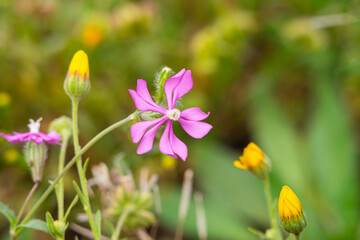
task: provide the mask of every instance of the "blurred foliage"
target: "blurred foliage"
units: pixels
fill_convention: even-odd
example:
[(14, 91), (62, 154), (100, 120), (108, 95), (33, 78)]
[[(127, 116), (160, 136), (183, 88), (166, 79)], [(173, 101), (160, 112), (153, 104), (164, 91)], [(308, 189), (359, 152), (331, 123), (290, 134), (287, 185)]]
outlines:
[[(163, 210), (158, 238), (171, 239), (176, 225), (182, 173), (188, 166), (195, 170), (195, 188), (204, 194), (204, 201), (210, 239), (257, 239), (246, 229), (250, 227), (265, 231), (269, 226), (262, 183), (247, 172), (236, 169), (232, 164), (250, 140), (256, 142), (272, 160), (273, 169), (270, 175), (273, 196), (278, 197), (282, 185), (289, 185), (296, 193), (303, 205), (309, 223), (303, 234), (303, 239), (354, 239), (359, 223), (359, 154), (360, 88), (360, 25), (357, 17), (360, 6), (359, 1), (317, 0), (303, 1), (299, 0), (271, 1), (250, 0), (170, 1), (122, 1), (106, 0), (100, 1), (2, 0), (0, 6), (0, 132), (24, 131), (29, 118), (44, 117), (42, 129), (46, 129), (51, 120), (62, 115), (70, 115), (70, 102), (62, 87), (71, 56), (80, 48), (89, 54), (91, 87), (90, 94), (80, 102), (80, 140), (83, 145), (100, 130), (131, 113), (135, 108), (126, 89), (135, 88), (137, 78), (153, 81), (156, 72), (165, 64), (177, 71), (185, 67), (192, 70), (195, 88), (181, 101), (184, 107), (198, 106), (211, 113), (208, 120), (214, 127), (204, 141), (194, 140), (176, 129), (177, 135), (189, 146), (189, 157), (186, 163), (178, 161), (175, 169), (172, 160), (165, 159), (155, 150), (141, 157), (134, 154), (137, 146), (130, 141), (129, 125), (104, 138), (85, 155), (91, 156), (92, 163), (109, 160), (119, 152), (125, 152), (129, 166), (136, 172), (144, 164), (160, 175)], [(17, 210), (31, 186), (31, 179), (21, 152), (23, 146), (9, 144), (0, 138), (0, 200)], [(195, 208), (190, 208), (185, 230), (186, 239), (196, 239)], [(44, 177), (52, 180), (56, 175), (57, 149), (52, 149)], [(70, 179), (76, 175), (74, 171), (66, 177), (67, 204), (71, 202), (74, 192)], [(49, 198), (41, 212), (45, 209), (56, 211), (54, 198)], [(0, 217), (1, 234), (6, 236), (7, 227)], [(39, 192), (47, 186), (45, 180)], [(68, 157), (74, 152), (70, 147)], [(45, 213), (38, 218), (45, 219)]]

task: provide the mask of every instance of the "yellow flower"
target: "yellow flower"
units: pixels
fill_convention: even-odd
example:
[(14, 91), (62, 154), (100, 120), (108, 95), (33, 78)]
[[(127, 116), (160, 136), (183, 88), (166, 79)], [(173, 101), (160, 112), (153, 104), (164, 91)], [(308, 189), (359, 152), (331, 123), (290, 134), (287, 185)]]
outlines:
[(9, 149), (5, 151), (3, 155), (4, 158), (7, 163), (13, 163), (18, 159), (20, 155), (18, 151), (15, 149)]
[(172, 157), (166, 155), (163, 155), (162, 159), (161, 157), (161, 164), (164, 169), (170, 170), (175, 168), (177, 163), (176, 159)]
[(0, 107), (4, 107), (9, 105), (11, 101), (11, 97), (8, 93), (4, 92), (0, 92)]
[(65, 79), (64, 86), (65, 92), (73, 99), (78, 100), (84, 96), (88, 93), (90, 89), (89, 73), (89, 69), (88, 56), (84, 51), (80, 50), (74, 54), (69, 66), (68, 73)]
[(264, 179), (267, 175), (270, 170), (270, 161), (263, 152), (255, 143), (252, 142), (247, 145), (243, 152), (243, 155), (239, 157), (239, 160), (234, 161), (234, 166), (239, 168), (241, 169), (245, 169), (250, 171), (254, 174), (261, 179)]
[(81, 78), (89, 78), (89, 68), (88, 57), (86, 53), (82, 50), (78, 50), (74, 55), (70, 63), (69, 70), (69, 74), (73, 75), (73, 77), (77, 73), (79, 74)]
[(305, 217), (303, 213), (303, 209), (300, 201), (295, 194), (289, 187), (285, 185), (281, 190), (279, 199), (278, 204), (278, 212), (284, 228), (287, 232), (292, 233), (296, 235), (300, 234), (306, 225), (306, 221)]
[(84, 29), (82, 33), (82, 42), (87, 46), (93, 48), (99, 45), (103, 39), (104, 35), (104, 30), (100, 25), (96, 24), (88, 24)]

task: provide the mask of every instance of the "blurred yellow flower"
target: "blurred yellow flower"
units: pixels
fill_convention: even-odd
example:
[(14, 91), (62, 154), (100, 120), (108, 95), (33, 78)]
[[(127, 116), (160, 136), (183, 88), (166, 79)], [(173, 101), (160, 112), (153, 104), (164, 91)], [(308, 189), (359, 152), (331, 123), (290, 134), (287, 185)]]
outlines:
[(175, 168), (177, 163), (176, 159), (172, 157), (166, 155), (162, 155), (164, 156), (161, 159), (161, 164), (164, 169), (166, 169), (170, 170)]
[(82, 41), (85, 46), (93, 48), (99, 45), (102, 41), (104, 37), (104, 28), (101, 26), (97, 24), (92, 23), (92, 24), (87, 25), (84, 29), (82, 33)]
[(284, 228), (287, 232), (292, 233), (298, 235), (303, 229), (306, 225), (306, 221), (303, 213), (303, 209), (300, 201), (295, 194), (289, 187), (285, 185), (280, 192), (280, 196), (278, 202), (278, 212)]
[(0, 107), (3, 107), (8, 106), (11, 102), (11, 97), (8, 93), (4, 92), (0, 92)]
[(15, 149), (9, 149), (5, 151), (3, 155), (4, 160), (8, 163), (14, 163), (19, 157), (19, 152)]
[(270, 170), (270, 161), (265, 155), (261, 149), (255, 144), (255, 143), (251, 142), (246, 146), (248, 147), (244, 148), (243, 155), (238, 158), (240, 159), (233, 162), (234, 166), (241, 169), (245, 169), (249, 170), (255, 175), (261, 179), (264, 179), (267, 175)]

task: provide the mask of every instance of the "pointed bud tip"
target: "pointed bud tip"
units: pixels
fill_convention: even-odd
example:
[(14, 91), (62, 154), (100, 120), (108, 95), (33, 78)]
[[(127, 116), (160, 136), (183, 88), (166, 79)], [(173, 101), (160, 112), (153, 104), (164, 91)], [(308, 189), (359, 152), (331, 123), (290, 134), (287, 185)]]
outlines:
[(89, 78), (89, 68), (88, 57), (86, 53), (82, 50), (78, 50), (74, 55), (70, 63), (69, 68), (69, 72), (71, 75), (75, 75), (77, 73), (83, 78)]

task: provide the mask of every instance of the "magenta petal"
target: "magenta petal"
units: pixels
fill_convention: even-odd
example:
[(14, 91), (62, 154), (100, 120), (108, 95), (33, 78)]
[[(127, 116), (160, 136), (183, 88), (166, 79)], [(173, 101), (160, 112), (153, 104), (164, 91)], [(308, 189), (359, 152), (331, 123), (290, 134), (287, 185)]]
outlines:
[(171, 124), (170, 135), (170, 141), (172, 149), (176, 155), (177, 154), (184, 162), (186, 159), (188, 154), (188, 150), (186, 145), (180, 140), (178, 139), (174, 133)]
[(211, 129), (213, 127), (209, 124), (204, 122), (192, 121), (179, 118), (178, 120), (180, 124), (187, 133), (194, 138), (198, 138), (197, 139), (204, 137)]
[(145, 101), (138, 93), (133, 90), (129, 89), (129, 91), (134, 101), (136, 108), (141, 111), (153, 111), (158, 112), (163, 114), (167, 111), (166, 110), (156, 105), (157, 106), (154, 106)]
[(170, 136), (172, 132), (171, 133), (172, 125), (172, 121), (170, 120), (168, 121), (167, 122), (166, 127), (160, 140), (159, 147), (161, 152), (164, 154), (171, 156), (175, 158), (177, 158), (177, 157), (174, 153), (171, 146), (170, 140)]
[(14, 132), (14, 135), (0, 133), (1, 136), (5, 138), (8, 142), (15, 143), (19, 142), (20, 141), (24, 141), (22, 140), (28, 136), (28, 134), (26, 133), (18, 133)]
[(151, 150), (153, 146), (153, 143), (155, 135), (160, 126), (167, 120), (163, 119), (148, 131), (145, 133), (141, 141), (137, 150), (137, 151), (138, 154), (142, 154), (147, 152)]
[(168, 79), (165, 83), (164, 88), (167, 99), (168, 107), (170, 110), (174, 108), (173, 99), (173, 93), (175, 89), (179, 83), (181, 81), (182, 77), (186, 71), (187, 70), (183, 69), (182, 70), (172, 77)]
[(132, 138), (134, 143), (138, 143), (141, 139), (147, 130), (147, 129), (161, 121), (165, 119), (165, 117), (163, 117), (161, 118), (149, 121), (144, 121), (133, 124), (130, 129), (131, 135)]
[(210, 112), (206, 113), (202, 112), (200, 108), (196, 107), (194, 107), (186, 109), (181, 112), (180, 117), (190, 120), (194, 121), (198, 121), (206, 119), (209, 116)]
[(138, 78), (137, 85), (137, 89), (136, 91), (140, 97), (144, 99), (146, 102), (155, 107), (159, 107), (153, 100), (148, 90), (147, 86), (147, 82), (145, 80), (139, 79)]
[(176, 101), (191, 90), (193, 86), (193, 81), (190, 70), (187, 70), (182, 77), (180, 82), (178, 84), (174, 90), (172, 102), (173, 106), (175, 106)]

